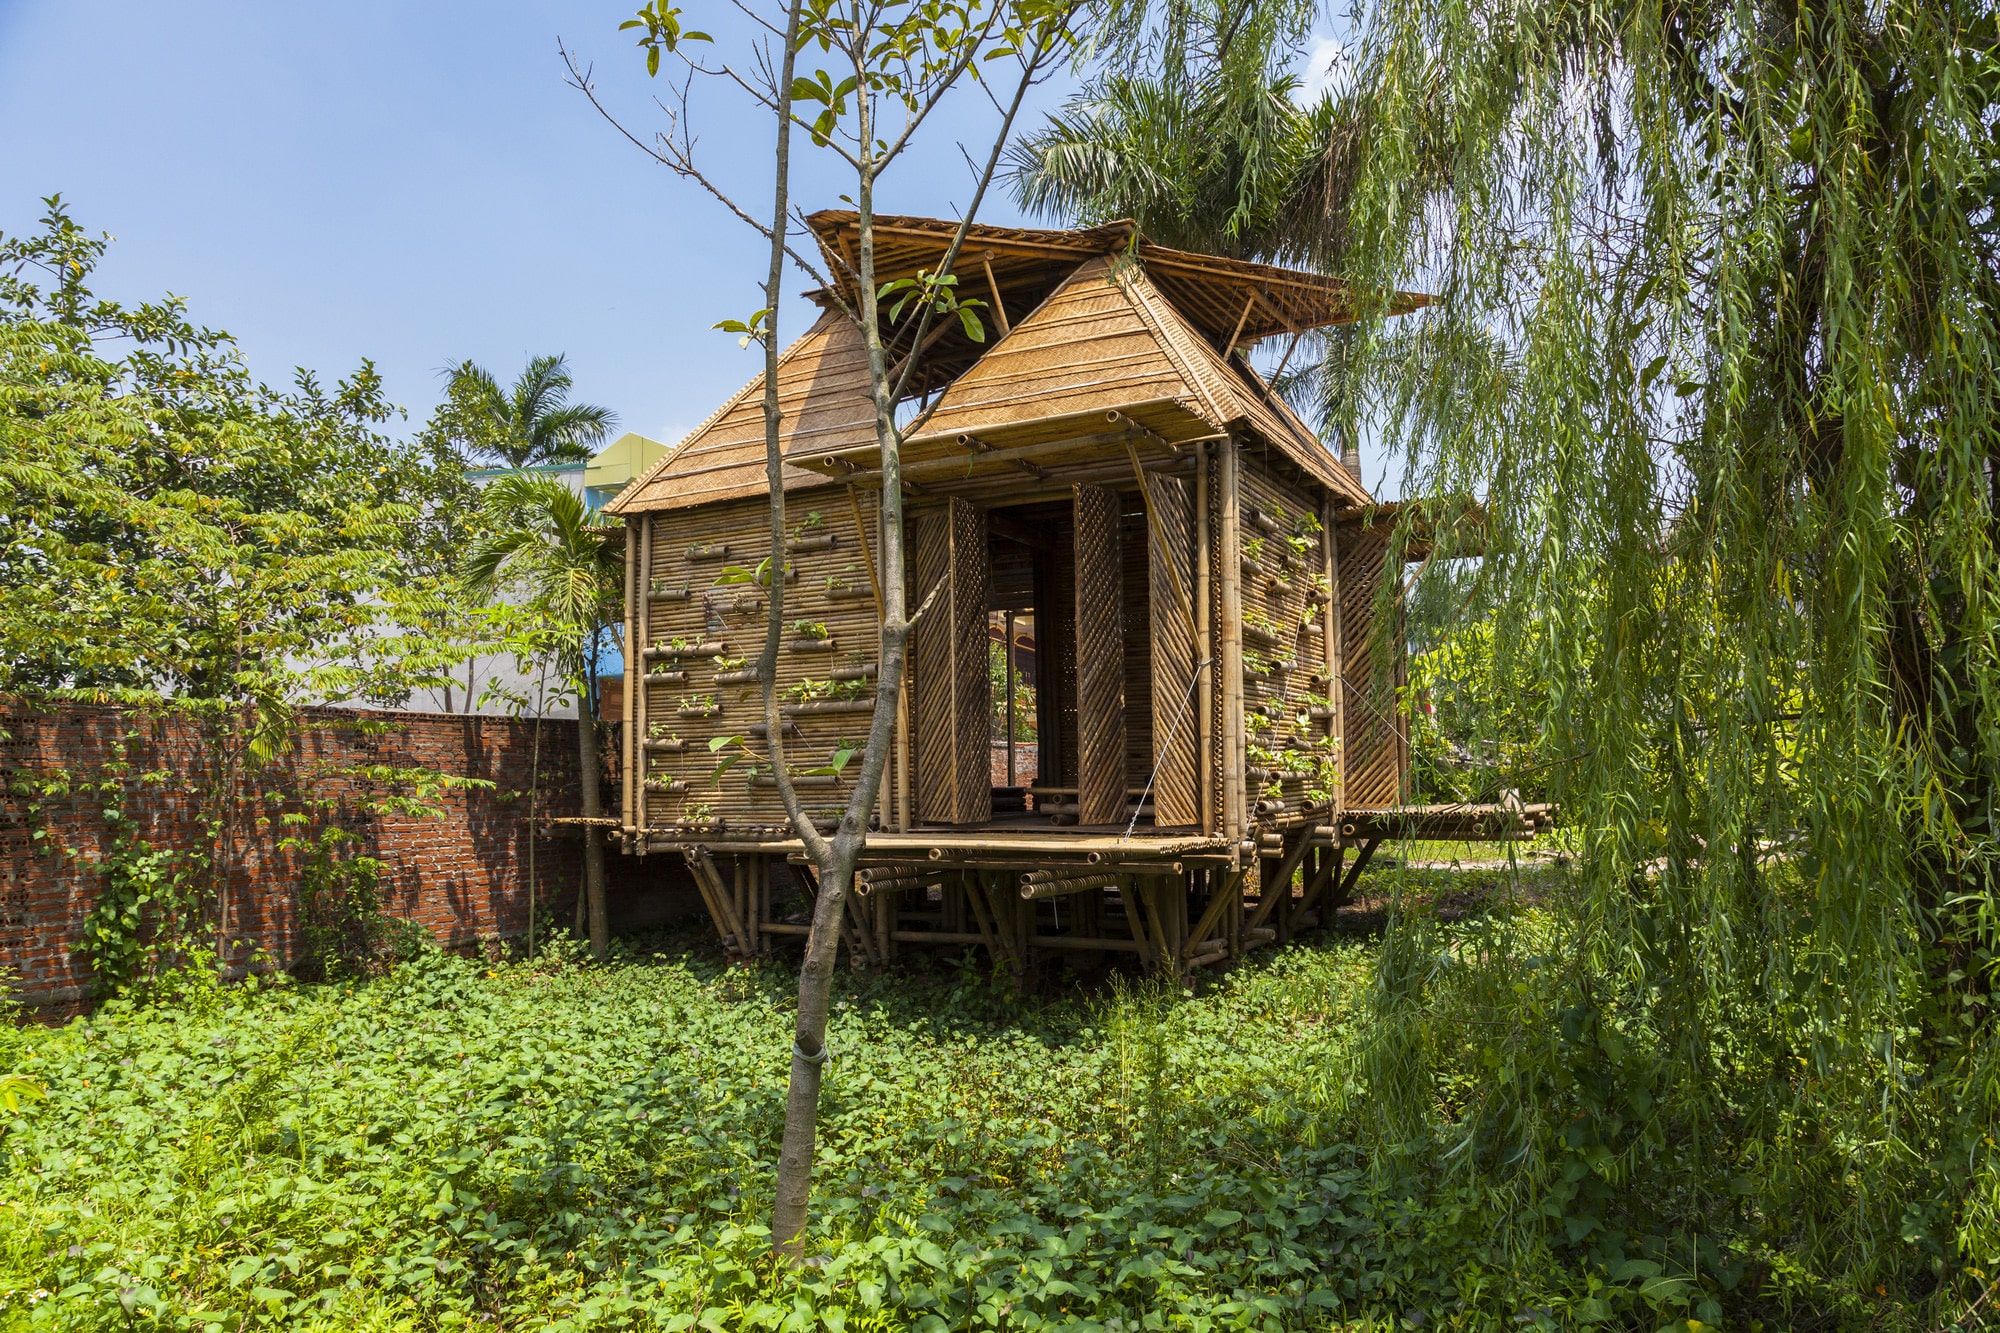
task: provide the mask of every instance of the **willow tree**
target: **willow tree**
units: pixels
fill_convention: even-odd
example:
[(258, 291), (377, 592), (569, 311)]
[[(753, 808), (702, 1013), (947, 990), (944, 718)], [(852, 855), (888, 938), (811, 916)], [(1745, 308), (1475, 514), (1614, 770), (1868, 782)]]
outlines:
[[(638, 30), (649, 73), (658, 74), (663, 56), (680, 60), (683, 79), (667, 110), (671, 124), (649, 142), (625, 133), (659, 162), (701, 187), (765, 239), (768, 254), (754, 313), (715, 325), (761, 347), (771, 559), (738, 575), (766, 589), (766, 635), (756, 664), (766, 736), (754, 758), (770, 772), (791, 824), (817, 874), (818, 888), (799, 983), (786, 1110), (771, 1217), (774, 1247), (796, 1261), (804, 1257), (822, 1075), (831, 1056), (826, 1039), (831, 987), (847, 899), (885, 772), (910, 638), (926, 606), (907, 604), (899, 414), (908, 397), (932, 323), (957, 320), (975, 341), (985, 338), (978, 300), (958, 297), (953, 265), (992, 181), (1027, 92), (1067, 58), (1078, 0), (795, 0), (739, 7), (750, 25), (745, 41), (724, 45), (683, 25), (681, 9), (653, 0), (623, 27)], [(874, 717), (862, 746), (853, 791), (832, 831), (823, 833), (797, 794), (786, 758), (776, 666), (785, 624), (785, 579), (779, 574), (787, 530), (779, 375), (784, 275), (795, 267), (855, 324), (866, 350), (881, 478), (879, 517), (883, 607)], [(970, 186), (957, 228), (934, 270), (883, 282), (876, 270), (876, 204), (885, 176), (909, 155), (926, 123), (956, 92), (976, 90), (996, 114), (993, 134), (979, 158), (967, 153)], [(731, 194), (727, 167), (699, 156), (689, 127), (694, 80), (734, 91), (774, 129), (770, 203), (744, 204)], [(828, 256), (826, 272), (791, 241), (810, 232), (791, 195), (794, 129), (846, 177), (857, 216), (855, 256)], [(571, 63), (572, 82), (596, 102), (588, 72)], [(752, 738), (736, 737), (726, 762), (751, 754)]]
[[(2000, 779), (2000, 462), (1995, 100), (2000, 91), (1993, 6), (1949, 0), (1624, 0), (1377, 0), (1362, 17), (1346, 87), (1287, 130), (1307, 164), (1237, 210), (1275, 222), (1263, 243), (1371, 288), (1424, 283), (1439, 300), (1411, 330), (1365, 321), (1338, 422), (1369, 420), (1407, 460), (1412, 491), (1483, 496), (1490, 516), (1481, 583), (1508, 645), (1546, 681), (1545, 758), (1582, 847), (1571, 903), (1528, 967), (1502, 947), (1444, 967), (1407, 937), (1386, 947), (1369, 1074), (1388, 1130), (1449, 1148), (1448, 1169), (1502, 1184), (1521, 1244), (1590, 1247), (1614, 1224), (1578, 1180), (1614, 1191), (1621, 1221), (1703, 1285), (1742, 1255), (1778, 1250), (1828, 1279), (1827, 1301), (1897, 1288), (1952, 1314), (1982, 1296), (2000, 1254), (2000, 1066), (1995, 1049), (1996, 779)], [(1030, 197), (1089, 213), (1127, 202), (1064, 163), (1058, 126), (1027, 157)], [(1485, 1020), (1468, 1043), (1442, 1038), (1465, 1004)], [(1439, 1077), (1464, 1060), (1466, 1100), (1443, 1100)]]

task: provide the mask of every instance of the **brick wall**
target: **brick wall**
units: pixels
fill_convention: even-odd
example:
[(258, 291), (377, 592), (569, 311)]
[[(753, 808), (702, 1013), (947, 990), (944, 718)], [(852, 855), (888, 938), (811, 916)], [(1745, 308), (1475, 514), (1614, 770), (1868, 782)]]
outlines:
[[(526, 797), (540, 732), (539, 783), (547, 815), (578, 813), (575, 722), (331, 709), (307, 711), (290, 750), (236, 785), (236, 836), (223, 891), (229, 938), (250, 942), (232, 949), (228, 963), (238, 970), (259, 954), (286, 966), (297, 958), (297, 858), (277, 845), (290, 831), (282, 817), (300, 811), (299, 791), (337, 804), (332, 820), (364, 835), (367, 853), (384, 861), (383, 908), (388, 914), (420, 922), (445, 946), (461, 949), (526, 933), (529, 848), (534, 850), (538, 926), (570, 922), (581, 881), (582, 839), (573, 828), (553, 827), (531, 838)], [(199, 805), (206, 746), (198, 721), (86, 705), (41, 712), (0, 705), (0, 958), (26, 1006), (49, 1013), (71, 1012), (89, 1000), (92, 978), (75, 946), (105, 878), (99, 862), (112, 845), (101, 792), (39, 795), (48, 780), (66, 778), (76, 787), (104, 782), (123, 751), (128, 774), (116, 779), (137, 835), (157, 846), (186, 850), (202, 842)], [(608, 895), (614, 930), (656, 923), (698, 909), (699, 899), (677, 859), (629, 858), (608, 850)], [(442, 817), (365, 815), (357, 807), (372, 786), (352, 770), (375, 766), (424, 769), (492, 782), (493, 789), (452, 792), (437, 801)], [(616, 804), (616, 774), (605, 779), (606, 803)]]

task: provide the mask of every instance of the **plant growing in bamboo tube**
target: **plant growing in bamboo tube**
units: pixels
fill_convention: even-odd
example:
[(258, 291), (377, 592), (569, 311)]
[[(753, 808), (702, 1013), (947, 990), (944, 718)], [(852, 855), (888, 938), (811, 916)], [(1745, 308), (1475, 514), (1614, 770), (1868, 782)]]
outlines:
[[(969, 335), (984, 336), (977, 312), (956, 294), (950, 277), (960, 249), (993, 178), (1027, 90), (1073, 54), (1070, 20), (1081, 9), (1075, 0), (972, 0), (946, 7), (925, 0), (765, 0), (740, 6), (761, 31), (730, 52), (684, 26), (679, 8), (654, 0), (624, 26), (637, 32), (650, 75), (671, 58), (686, 74), (665, 106), (670, 122), (662, 135), (628, 137), (683, 178), (697, 183), (768, 241), (768, 259), (753, 315), (717, 325), (763, 351), (770, 550), (782, 552), (787, 535), (778, 380), (783, 279), (794, 265), (854, 322), (866, 348), (880, 462), (881, 642), (873, 716), (852, 793), (832, 834), (823, 836), (797, 794), (786, 764), (776, 679), (785, 621), (784, 579), (769, 579), (766, 634), (759, 667), (771, 767), (780, 799), (819, 876), (820, 888), (800, 980), (790, 1084), (772, 1217), (773, 1245), (796, 1260), (803, 1252), (831, 979), (846, 901), (887, 761), (912, 625), (923, 612), (907, 607), (898, 405), (908, 394), (920, 357), (890, 360), (886, 328), (901, 314), (918, 348), (936, 320), (957, 319)], [(904, 158), (929, 116), (962, 87), (995, 107), (999, 120), (955, 233), (935, 270), (914, 278), (877, 276), (875, 225), (877, 191), (885, 173)], [(776, 141), (769, 205), (746, 207), (696, 153), (687, 115), (694, 85), (739, 93), (770, 120)], [(857, 220), (857, 252), (830, 275), (787, 243), (798, 216), (790, 198), (793, 129), (847, 171)], [(567, 53), (573, 83), (603, 111), (587, 74)]]

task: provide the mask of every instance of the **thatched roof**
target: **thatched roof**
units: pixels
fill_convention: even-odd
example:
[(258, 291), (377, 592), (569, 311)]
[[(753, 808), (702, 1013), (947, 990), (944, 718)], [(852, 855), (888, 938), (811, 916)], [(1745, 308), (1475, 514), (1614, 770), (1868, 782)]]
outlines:
[[(1088, 229), (1064, 230), (973, 225), (954, 265), (961, 294), (1002, 305), (1016, 320), (1037, 306), (1085, 259), (1122, 252), (1138, 258), (1161, 291), (1213, 347), (1225, 351), (1256, 341), (1349, 322), (1357, 317), (1360, 298), (1348, 285), (1319, 274), (1172, 249), (1142, 240), (1131, 221), (1123, 220)], [(879, 215), (875, 220), (877, 284), (938, 269), (958, 223), (949, 220)], [(842, 298), (852, 302), (857, 293), (858, 215), (849, 210), (824, 210), (807, 218), (827, 258)], [(962, 336), (950, 336), (925, 351), (926, 364), (946, 380), (961, 372), (986, 349)], [(1392, 314), (1406, 313), (1429, 303), (1421, 293), (1382, 293)]]
[[(936, 403), (905, 432), (905, 461), (967, 456), (957, 440), (963, 435), (995, 449), (1087, 433), (1114, 412), (1172, 441), (1212, 437), (1231, 428), (1246, 429), (1290, 458), (1349, 505), (1368, 504), (1370, 496), (1240, 356), (1226, 359), (1209, 344), (1137, 262), (1099, 255), (1084, 262), (1039, 306), (939, 395)], [(851, 461), (872, 467), (876, 459), (873, 439), (850, 454)]]
[[(974, 226), (958, 259), (959, 293), (985, 301), (986, 339), (974, 342), (953, 319), (933, 324), (910, 384), (912, 392), (938, 396), (905, 430), (906, 461), (964, 456), (957, 437), (970, 435), (992, 445), (1050, 442), (1085, 433), (1110, 412), (1174, 442), (1243, 430), (1286, 456), (1348, 506), (1369, 503), (1369, 495), (1244, 359), (1239, 349), (1258, 339), (1355, 319), (1358, 299), (1346, 285), (1320, 275), (1169, 249), (1140, 240), (1130, 222), (1116, 223), (1070, 231)], [(850, 319), (830, 308), (781, 356), (779, 374), (787, 489), (820, 484), (877, 462), (865, 348)], [(757, 376), (607, 508), (614, 514), (678, 508), (767, 493), (761, 375)], [(876, 218), (878, 283), (936, 268), (957, 224), (943, 220), (889, 216)], [(836, 274), (837, 292), (821, 294), (824, 305), (854, 298), (855, 213), (826, 210), (808, 219)], [(892, 363), (908, 354), (915, 312), (884, 333)], [(1386, 297), (1397, 314), (1427, 303), (1421, 295), (1393, 292)]]
[[(866, 355), (860, 334), (845, 316), (829, 311), (784, 351), (779, 360), (779, 401), (785, 420), (781, 439), (788, 454), (846, 450), (875, 440)], [(768, 493), (763, 395), (764, 377), (758, 374), (606, 508), (615, 514), (679, 508)], [(790, 466), (785, 471), (785, 489), (824, 484), (825, 478)]]

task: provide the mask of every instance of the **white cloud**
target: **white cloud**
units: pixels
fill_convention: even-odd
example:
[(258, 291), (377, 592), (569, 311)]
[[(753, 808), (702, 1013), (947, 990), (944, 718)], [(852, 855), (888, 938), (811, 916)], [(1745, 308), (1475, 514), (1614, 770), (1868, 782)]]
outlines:
[(1335, 89), (1347, 73), (1348, 53), (1347, 43), (1329, 33), (1315, 36), (1300, 69), (1301, 87), (1296, 95), (1301, 104), (1310, 105)]

